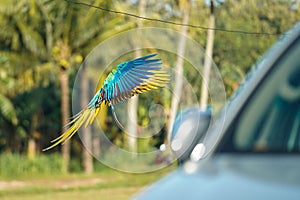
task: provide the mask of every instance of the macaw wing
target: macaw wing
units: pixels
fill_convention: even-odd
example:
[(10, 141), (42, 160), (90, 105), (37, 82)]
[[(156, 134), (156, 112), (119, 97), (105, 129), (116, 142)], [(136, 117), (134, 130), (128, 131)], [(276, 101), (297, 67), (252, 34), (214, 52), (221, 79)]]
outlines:
[(169, 77), (167, 73), (161, 70), (161, 62), (159, 58), (153, 59), (149, 59), (157, 55), (155, 54), (151, 54), (130, 61), (119, 64), (116, 70), (113, 71), (108, 77), (106, 92), (106, 96), (108, 101), (113, 104), (120, 102), (133, 96), (133, 95), (142, 93), (148, 91), (152, 89), (156, 89), (162, 86), (169, 81)]

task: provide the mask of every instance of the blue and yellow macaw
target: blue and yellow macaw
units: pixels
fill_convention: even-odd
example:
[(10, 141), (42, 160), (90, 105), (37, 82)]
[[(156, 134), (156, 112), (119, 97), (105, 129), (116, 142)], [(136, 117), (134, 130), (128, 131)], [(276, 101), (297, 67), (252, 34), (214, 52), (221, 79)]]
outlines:
[(110, 73), (104, 81), (103, 86), (99, 89), (86, 107), (76, 115), (75, 115), (73, 119), (69, 124), (71, 125), (69, 129), (60, 136), (52, 141), (54, 144), (44, 150), (48, 150), (56, 146), (61, 143), (63, 143), (72, 137), (79, 129), (84, 123), (86, 127), (93, 122), (99, 111), (103, 102), (104, 102), (113, 108), (113, 106), (117, 103), (128, 99), (135, 95), (143, 93), (153, 89), (157, 89), (162, 87), (169, 82), (169, 75), (165, 72), (161, 70), (161, 63), (159, 58), (154, 59), (152, 58), (158, 54), (151, 54), (136, 59), (121, 63), (114, 69)]

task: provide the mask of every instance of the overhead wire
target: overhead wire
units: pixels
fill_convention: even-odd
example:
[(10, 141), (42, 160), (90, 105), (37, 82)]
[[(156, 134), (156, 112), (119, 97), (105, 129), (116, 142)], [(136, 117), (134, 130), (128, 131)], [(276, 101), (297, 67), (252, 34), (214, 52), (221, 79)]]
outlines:
[(167, 24), (179, 26), (184, 26), (198, 29), (209, 30), (221, 31), (224, 32), (241, 34), (254, 35), (281, 35), (281, 33), (263, 32), (248, 31), (242, 30), (231, 29), (219, 28), (213, 28), (197, 25), (192, 24), (188, 24), (177, 22), (160, 19), (147, 17), (137, 15), (137, 14), (130, 13), (121, 11), (118, 11), (98, 6), (83, 2), (70, 0), (64, 0), (66, 1), (73, 4), (80, 5), (93, 8), (107, 12), (117, 14), (131, 17), (149, 21), (153, 21)]

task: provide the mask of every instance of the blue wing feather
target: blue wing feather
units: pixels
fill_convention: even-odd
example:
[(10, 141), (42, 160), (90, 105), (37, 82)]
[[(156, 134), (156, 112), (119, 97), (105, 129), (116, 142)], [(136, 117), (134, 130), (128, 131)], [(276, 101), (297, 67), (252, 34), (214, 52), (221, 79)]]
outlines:
[(119, 64), (116, 69), (112, 71), (104, 82), (103, 88), (106, 92), (105, 100), (112, 103), (116, 103), (129, 98), (133, 95), (138, 91), (139, 93), (150, 90), (146, 86), (149, 80), (154, 88), (157, 84), (162, 83), (166, 80), (159, 80), (161, 75), (156, 75), (161, 68), (161, 62), (160, 58), (150, 59), (158, 54), (150, 54), (130, 61)]

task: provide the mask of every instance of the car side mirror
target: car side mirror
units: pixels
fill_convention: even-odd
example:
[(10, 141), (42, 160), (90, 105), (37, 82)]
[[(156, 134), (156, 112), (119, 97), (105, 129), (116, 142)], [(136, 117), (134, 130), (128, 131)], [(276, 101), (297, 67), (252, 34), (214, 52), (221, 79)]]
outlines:
[(211, 110), (209, 107), (205, 110), (201, 109), (198, 107), (192, 107), (184, 110), (179, 113), (176, 118), (174, 124), (171, 141), (171, 148), (177, 158), (179, 163), (182, 163), (189, 158), (192, 151), (199, 141), (205, 134), (208, 129), (212, 117)]

